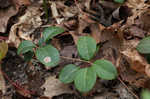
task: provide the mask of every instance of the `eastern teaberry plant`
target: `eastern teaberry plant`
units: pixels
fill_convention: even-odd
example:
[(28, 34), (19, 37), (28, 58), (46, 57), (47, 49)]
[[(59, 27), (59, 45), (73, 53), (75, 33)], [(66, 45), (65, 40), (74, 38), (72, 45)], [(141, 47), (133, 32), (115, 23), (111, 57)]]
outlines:
[[(89, 61), (94, 57), (95, 53), (96, 54), (98, 46), (97, 46), (96, 42), (92, 37), (88, 36), (80, 36), (77, 42), (77, 47), (78, 53), (81, 59), (74, 59), (76, 60), (86, 62), (90, 64), (91, 66), (83, 68), (80, 67), (73, 64), (69, 64), (62, 69), (59, 76), (59, 80), (65, 84), (74, 82), (75, 86), (79, 91), (84, 93), (90, 91), (94, 86), (96, 82), (97, 76), (101, 78), (102, 79), (108, 80), (112, 80), (116, 78), (117, 76), (117, 71), (114, 65), (110, 62), (106, 60), (97, 60), (94, 62), (93, 63)], [(30, 59), (33, 57), (28, 58), (27, 56), (33, 56), (35, 52), (35, 54), (36, 58), (42, 63), (46, 66), (48, 66), (53, 67), (58, 65), (60, 60), (60, 56), (58, 50), (51, 45), (46, 43), (47, 42), (55, 36), (59, 34), (64, 32), (65, 31), (61, 28), (57, 27), (49, 27), (44, 30), (43, 35), (39, 41), (39, 42), (37, 45), (30, 41), (28, 41), (26, 40), (21, 43), (20, 44), (18, 48), (18, 54), (24, 54), (26, 59), (26, 56), (28, 61)], [(61, 56), (62, 58), (64, 57), (62, 56)]]
[(148, 62), (149, 64), (150, 62), (150, 36), (143, 38), (137, 46), (136, 48), (138, 52), (144, 55)]
[(150, 99), (150, 91), (146, 89), (142, 91), (141, 95), (141, 99)]

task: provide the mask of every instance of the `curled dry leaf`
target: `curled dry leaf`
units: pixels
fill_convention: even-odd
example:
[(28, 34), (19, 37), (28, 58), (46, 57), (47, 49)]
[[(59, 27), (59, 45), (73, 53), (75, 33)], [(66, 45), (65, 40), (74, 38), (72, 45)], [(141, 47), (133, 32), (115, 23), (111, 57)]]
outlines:
[(41, 87), (44, 87), (46, 89), (44, 93), (44, 96), (46, 96), (50, 98), (52, 98), (54, 96), (60, 95), (66, 93), (72, 93), (72, 92), (67, 85), (65, 85), (57, 79), (56, 78), (55, 76), (51, 76), (47, 78), (45, 84)]
[[(121, 52), (126, 58), (129, 63), (131, 68), (137, 72), (145, 74), (150, 77), (150, 64), (148, 64), (146, 60), (143, 56), (139, 54), (135, 48), (138, 43), (134, 43), (136, 42), (138, 42), (134, 40), (133, 42), (129, 42), (127, 45), (129, 46), (126, 48), (127, 49)], [(131, 45), (128, 45), (129, 44)]]
[(6, 32), (8, 20), (13, 16), (17, 14), (15, 13), (19, 12), (13, 7), (10, 7), (6, 9), (0, 9), (0, 32), (4, 33), (5, 32)]
[(19, 9), (20, 6), (25, 5), (30, 5), (31, 4), (30, 0), (12, 0), (13, 4), (15, 5), (16, 9)]
[(148, 64), (144, 58), (134, 49), (128, 49), (122, 52), (122, 54), (126, 56), (128, 61), (129, 62), (132, 69), (136, 71), (141, 73), (145, 73), (145, 68)]
[(148, 64), (145, 68), (145, 73), (148, 74), (146, 75), (150, 77), (150, 65)]
[[(40, 27), (41, 23), (42, 25), (41, 17), (40, 19), (41, 13), (39, 9), (41, 8), (34, 6), (29, 6), (27, 9), (25, 14), (19, 18), (19, 22), (13, 25), (11, 28), (9, 36), (9, 41), (7, 42), (11, 43), (15, 43), (14, 44), (17, 48), (20, 42), (20, 38), (23, 39), (28, 40), (32, 40), (32, 38), (30, 36), (34, 31), (36, 28)], [(18, 32), (19, 38), (17, 35)]]

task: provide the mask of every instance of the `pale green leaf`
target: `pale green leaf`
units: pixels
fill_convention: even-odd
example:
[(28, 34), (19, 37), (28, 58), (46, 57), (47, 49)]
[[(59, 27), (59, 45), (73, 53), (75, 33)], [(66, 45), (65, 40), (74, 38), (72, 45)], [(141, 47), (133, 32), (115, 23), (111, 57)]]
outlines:
[(150, 36), (148, 37), (147, 37), (141, 40), (137, 47), (135, 48), (141, 53), (146, 54), (150, 53)]
[(150, 91), (146, 90), (143, 90), (141, 95), (142, 99), (150, 99)]
[(96, 82), (96, 74), (92, 68), (90, 67), (88, 68), (83, 68), (77, 71), (76, 76), (74, 82), (75, 80), (75, 87), (81, 92), (85, 92), (83, 93), (90, 91), (94, 86)]
[(36, 45), (32, 43), (32, 41), (25, 40), (21, 42), (18, 48), (18, 49), (17, 53), (20, 54), (22, 53), (23, 54), (29, 51), (33, 51), (33, 48), (37, 47), (36, 46)]
[(36, 51), (36, 56), (38, 60), (42, 63), (47, 66), (53, 67), (57, 65), (58, 64), (60, 59), (58, 50), (51, 45), (46, 45), (46, 46), (38, 48)]
[(115, 2), (120, 3), (124, 3), (124, 0), (114, 0)]
[(59, 77), (59, 80), (64, 83), (69, 83), (73, 82), (74, 79), (76, 75), (77, 70), (79, 70), (79, 67), (76, 66), (72, 64), (70, 64), (66, 66), (61, 70)]
[(50, 26), (52, 27), (48, 27), (44, 29), (43, 33), (43, 37), (45, 42), (49, 40), (50, 39), (51, 39), (55, 36), (59, 34), (64, 32), (64, 29), (60, 27)]
[(80, 56), (82, 58), (85, 60), (91, 60), (89, 59), (93, 58), (94, 55), (96, 51), (96, 42), (92, 37), (86, 36), (81, 36), (77, 42), (77, 49)]
[(111, 80), (116, 78), (117, 76), (117, 71), (114, 65), (110, 62), (106, 60), (97, 60), (93, 63), (92, 67), (99, 77), (106, 80)]

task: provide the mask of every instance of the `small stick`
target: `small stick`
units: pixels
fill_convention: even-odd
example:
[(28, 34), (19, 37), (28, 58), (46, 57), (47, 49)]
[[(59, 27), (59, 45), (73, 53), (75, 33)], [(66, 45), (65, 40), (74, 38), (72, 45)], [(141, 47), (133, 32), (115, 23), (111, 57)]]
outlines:
[(74, 61), (78, 61), (87, 63), (92, 64), (91, 62), (82, 60), (80, 59), (67, 57), (63, 56), (59, 56), (62, 58)]
[(120, 77), (118, 77), (118, 79), (125, 88), (137, 99), (140, 99), (133, 91), (129, 89), (127, 85), (122, 81)]

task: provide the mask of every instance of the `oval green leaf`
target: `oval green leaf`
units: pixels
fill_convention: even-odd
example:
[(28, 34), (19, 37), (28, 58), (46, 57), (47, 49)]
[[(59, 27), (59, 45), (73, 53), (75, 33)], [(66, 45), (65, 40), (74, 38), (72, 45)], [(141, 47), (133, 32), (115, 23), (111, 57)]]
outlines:
[(4, 42), (1, 42), (0, 45), (0, 61), (6, 56), (8, 49), (8, 44)]
[(37, 49), (36, 52), (36, 56), (38, 60), (42, 63), (47, 66), (53, 67), (57, 65), (58, 64), (60, 59), (58, 50), (51, 45), (48, 45)]
[(124, 0), (114, 0), (115, 2), (120, 3), (124, 3)]
[(136, 48), (140, 53), (145, 54), (146, 54), (150, 53), (150, 36), (148, 37), (147, 37), (141, 40), (137, 47)]
[(33, 51), (33, 48), (36, 47), (35, 44), (32, 43), (32, 41), (25, 40), (21, 42), (18, 48), (17, 53), (20, 54), (22, 53), (23, 54), (29, 51)]
[(59, 27), (51, 26), (52, 27), (45, 28), (43, 32), (43, 37), (45, 42), (50, 39), (51, 39), (55, 36), (59, 34), (64, 32), (64, 29)]
[(70, 64), (66, 66), (61, 70), (59, 77), (59, 80), (64, 83), (69, 83), (73, 82), (74, 79), (76, 75), (76, 73), (79, 69), (80, 68), (72, 64)]
[(143, 90), (141, 94), (142, 99), (150, 99), (150, 91), (146, 90)]
[(75, 87), (81, 92), (85, 92), (83, 93), (90, 91), (94, 86), (96, 82), (96, 74), (94, 70), (90, 67), (88, 68), (83, 68), (78, 70), (76, 74), (75, 81), (74, 79), (75, 83)]
[(93, 58), (94, 55), (96, 51), (96, 42), (92, 37), (86, 36), (81, 36), (78, 41), (77, 44), (77, 49), (80, 56), (82, 58), (85, 60), (91, 60), (89, 59)]
[(110, 62), (106, 60), (97, 60), (93, 63), (92, 67), (99, 77), (106, 80), (112, 80), (116, 78), (117, 76), (117, 71), (114, 65)]

